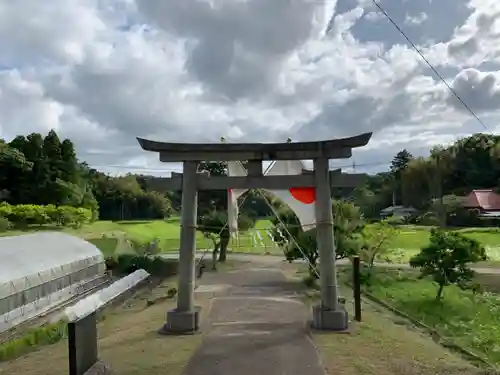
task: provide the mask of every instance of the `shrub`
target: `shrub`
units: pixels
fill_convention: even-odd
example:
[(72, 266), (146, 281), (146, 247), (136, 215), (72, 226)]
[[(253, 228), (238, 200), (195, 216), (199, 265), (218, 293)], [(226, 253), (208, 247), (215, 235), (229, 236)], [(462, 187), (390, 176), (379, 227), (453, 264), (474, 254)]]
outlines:
[[(272, 221), (274, 226), (272, 234), (277, 244), (282, 248), (286, 258), (289, 261), (296, 259), (304, 259), (308, 261), (310, 276), (317, 276), (317, 263), (319, 256), (316, 235), (316, 229), (303, 230), (297, 217), (293, 211), (286, 206), (277, 211), (277, 217)], [(342, 259), (358, 254), (363, 245), (363, 241), (362, 232), (365, 224), (359, 208), (347, 202), (339, 201), (332, 202), (332, 210), (334, 218), (334, 237), (336, 248), (336, 259)]]
[(27, 353), (32, 350), (37, 346), (53, 344), (68, 336), (67, 335), (67, 322), (63, 320), (56, 323), (49, 324), (29, 330), (23, 337), (17, 338), (0, 344), (0, 362), (11, 360)]
[(311, 288), (318, 288), (317, 280), (315, 276), (308, 274), (303, 278), (303, 282), (306, 287)]
[(459, 233), (433, 229), (430, 236), (430, 244), (422, 248), (420, 253), (411, 258), (410, 262), (410, 266), (414, 268), (420, 268), (421, 277), (431, 277), (438, 286), (436, 300), (440, 300), (442, 296), (443, 288), (449, 285), (455, 284), (464, 286), (471, 282), (475, 272), (468, 266), (472, 263), (487, 259), (485, 248), (476, 240), (467, 237)]
[(79, 227), (84, 224), (92, 221), (92, 213), (89, 209), (81, 208), (77, 208), (69, 206), (39, 205), (24, 204), (18, 205), (13, 205), (3, 202), (0, 206), (0, 217), (4, 217), (16, 227), (25, 227), (29, 225), (42, 225), (47, 224)]
[(428, 212), (424, 214), (417, 218), (416, 223), (416, 224), (428, 226), (438, 226), (440, 225), (440, 221), (438, 217), (432, 212)]
[(0, 233), (3, 232), (5, 232), (10, 229), (11, 225), (10, 221), (6, 218), (2, 216), (0, 216)]
[(118, 265), (118, 263), (116, 259), (112, 256), (108, 256), (105, 260), (106, 269), (107, 271), (111, 271), (117, 269)]
[(406, 224), (407, 220), (404, 217), (400, 216), (391, 216), (386, 219), (387, 224), (397, 226)]
[(143, 269), (150, 273), (152, 276), (167, 277), (172, 276), (177, 274), (178, 266), (178, 260), (166, 259), (155, 256), (151, 256), (128, 254), (120, 254), (116, 260), (116, 264), (114, 264), (110, 261), (107, 262), (108, 266), (112, 266), (118, 273), (124, 275), (129, 274), (139, 269)]

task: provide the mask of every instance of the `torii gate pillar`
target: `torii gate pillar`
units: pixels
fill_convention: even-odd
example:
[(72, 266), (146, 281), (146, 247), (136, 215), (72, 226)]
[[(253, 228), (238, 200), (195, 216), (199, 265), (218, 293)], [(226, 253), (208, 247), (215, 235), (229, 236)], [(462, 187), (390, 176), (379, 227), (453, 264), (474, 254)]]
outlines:
[[(197, 190), (216, 190), (261, 188), (275, 190), (315, 186), (316, 190), (316, 214), (317, 236), (320, 260), (321, 303), (313, 308), (313, 327), (317, 329), (338, 331), (345, 330), (348, 324), (347, 312), (338, 302), (335, 262), (335, 249), (331, 193), (331, 186), (355, 186), (363, 180), (365, 176), (359, 175), (343, 175), (338, 171), (329, 171), (329, 159), (348, 158), (352, 156), (352, 148), (365, 146), (371, 137), (371, 132), (354, 137), (318, 142), (310, 142), (263, 144), (197, 144), (167, 143), (138, 139), (143, 150), (159, 152), (161, 162), (184, 162), (184, 172), (182, 176), (171, 176), (163, 187), (182, 191), (181, 241), (180, 246), (177, 308), (167, 313), (167, 322), (162, 330), (174, 333), (189, 333), (197, 331), (199, 327), (199, 308), (194, 305), (195, 261), (196, 242)], [(267, 160), (308, 160), (314, 160), (314, 173), (306, 173), (301, 175), (263, 176), (254, 168), (250, 168), (248, 176), (232, 177), (202, 176), (196, 172), (199, 161), (218, 161), (247, 160), (255, 164)]]
[(348, 328), (348, 319), (346, 310), (341, 306), (339, 309), (338, 299), (336, 273), (335, 256), (336, 251), (334, 239), (334, 226), (332, 208), (331, 189), (329, 167), (329, 160), (325, 157), (314, 159), (314, 168), (316, 195), (315, 209), (316, 215), (317, 240), (320, 263), (321, 304), (313, 307), (313, 328), (323, 330), (344, 330)]
[(182, 186), (182, 194), (181, 203), (182, 207), (181, 216), (181, 231), (179, 256), (178, 295), (177, 308), (167, 312), (167, 321), (162, 331), (177, 333), (194, 332), (198, 330), (199, 326), (199, 314), (200, 308), (194, 305), (195, 267), (196, 245), (197, 204), (198, 198), (196, 181), (198, 162), (194, 161), (185, 161), (183, 164), (184, 168)]

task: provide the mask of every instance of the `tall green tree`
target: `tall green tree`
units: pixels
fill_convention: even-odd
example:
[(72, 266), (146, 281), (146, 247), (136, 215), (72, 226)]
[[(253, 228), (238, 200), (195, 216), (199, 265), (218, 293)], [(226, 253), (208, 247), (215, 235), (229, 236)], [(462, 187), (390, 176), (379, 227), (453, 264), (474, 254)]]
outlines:
[(421, 210), (427, 209), (431, 201), (431, 199), (435, 197), (436, 188), (435, 186), (437, 178), (436, 168), (436, 164), (431, 162), (428, 158), (419, 157), (410, 161), (404, 170), (400, 174), (402, 200), (405, 205), (411, 206)]
[(413, 156), (408, 150), (404, 149), (395, 155), (391, 163), (390, 169), (393, 179), (394, 183), (393, 187), (394, 191), (393, 192), (396, 203), (402, 203), (402, 181), (401, 177), (404, 170), (406, 170), (410, 162), (413, 158)]
[(74, 146), (72, 141), (68, 139), (64, 139), (60, 146), (61, 154), (61, 163), (60, 167), (61, 171), (61, 178), (65, 181), (70, 182), (74, 184), (78, 184), (80, 177), (81, 167), (79, 166)]
[(33, 164), (29, 161), (28, 161), (23, 153), (17, 149), (10, 146), (4, 140), (0, 140), (0, 169), (3, 173), (0, 173), (0, 201), (5, 200), (9, 201), (13, 199), (18, 199), (19, 188), (26, 177), (27, 173), (31, 172)]
[(52, 129), (43, 140), (43, 156), (46, 160), (47, 167), (50, 180), (54, 182), (62, 177), (62, 168), (63, 160), (62, 156), (61, 143), (57, 133)]

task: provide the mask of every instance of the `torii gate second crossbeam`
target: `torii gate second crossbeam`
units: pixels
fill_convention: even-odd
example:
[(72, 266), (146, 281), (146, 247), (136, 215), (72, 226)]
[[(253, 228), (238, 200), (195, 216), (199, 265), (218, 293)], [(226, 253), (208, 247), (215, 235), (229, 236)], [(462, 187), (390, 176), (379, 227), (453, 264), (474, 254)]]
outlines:
[[(322, 330), (345, 330), (348, 324), (347, 313), (338, 301), (335, 261), (335, 246), (333, 234), (333, 221), (331, 191), (331, 186), (357, 186), (363, 177), (359, 175), (351, 175), (329, 170), (329, 159), (348, 158), (352, 156), (352, 148), (365, 146), (371, 138), (371, 132), (354, 137), (316, 142), (276, 143), (272, 144), (234, 143), (205, 144), (197, 143), (164, 143), (137, 138), (143, 150), (159, 153), (160, 160), (164, 162), (183, 162), (183, 174), (163, 179), (161, 189), (182, 189), (181, 233), (179, 263), (178, 297), (177, 308), (167, 313), (167, 321), (163, 329), (173, 333), (184, 333), (197, 331), (199, 327), (199, 308), (194, 305), (197, 199), (197, 190), (228, 189), (232, 188), (247, 189), (253, 188), (282, 189), (289, 189), (293, 187), (315, 187), (316, 191), (315, 210), (320, 264), (321, 303), (313, 308), (313, 327)], [(314, 171), (300, 175), (274, 176), (263, 176), (262, 171), (262, 160), (314, 160)], [(248, 175), (243, 177), (213, 176), (197, 173), (197, 168), (200, 161), (230, 161), (232, 160), (247, 161)]]

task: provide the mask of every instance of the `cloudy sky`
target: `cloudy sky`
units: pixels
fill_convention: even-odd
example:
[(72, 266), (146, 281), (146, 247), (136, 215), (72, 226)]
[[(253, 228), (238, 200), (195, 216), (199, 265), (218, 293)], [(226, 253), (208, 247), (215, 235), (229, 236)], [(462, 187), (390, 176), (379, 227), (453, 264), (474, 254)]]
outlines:
[(148, 169), (156, 175), (179, 166), (158, 163), (156, 155), (142, 151), (135, 140), (137, 136), (166, 141), (218, 141), (222, 135), (229, 141), (258, 142), (328, 139), (372, 131), (375, 135), (367, 148), (355, 152), (354, 159), (360, 172), (364, 164), (385, 163), (400, 149), (405, 148), (418, 155), (425, 154), (431, 145), (449, 142), (459, 137), (481, 131), (497, 132), (500, 113), (500, 2), (496, 0), (380, 0), (381, 4), (459, 95), (487, 126), (487, 131), (471, 116), (370, 0), (2, 0), (0, 4), (0, 137), (9, 140), (18, 134), (47, 131), (52, 128), (75, 142), (79, 158), (102, 170), (114, 173)]

